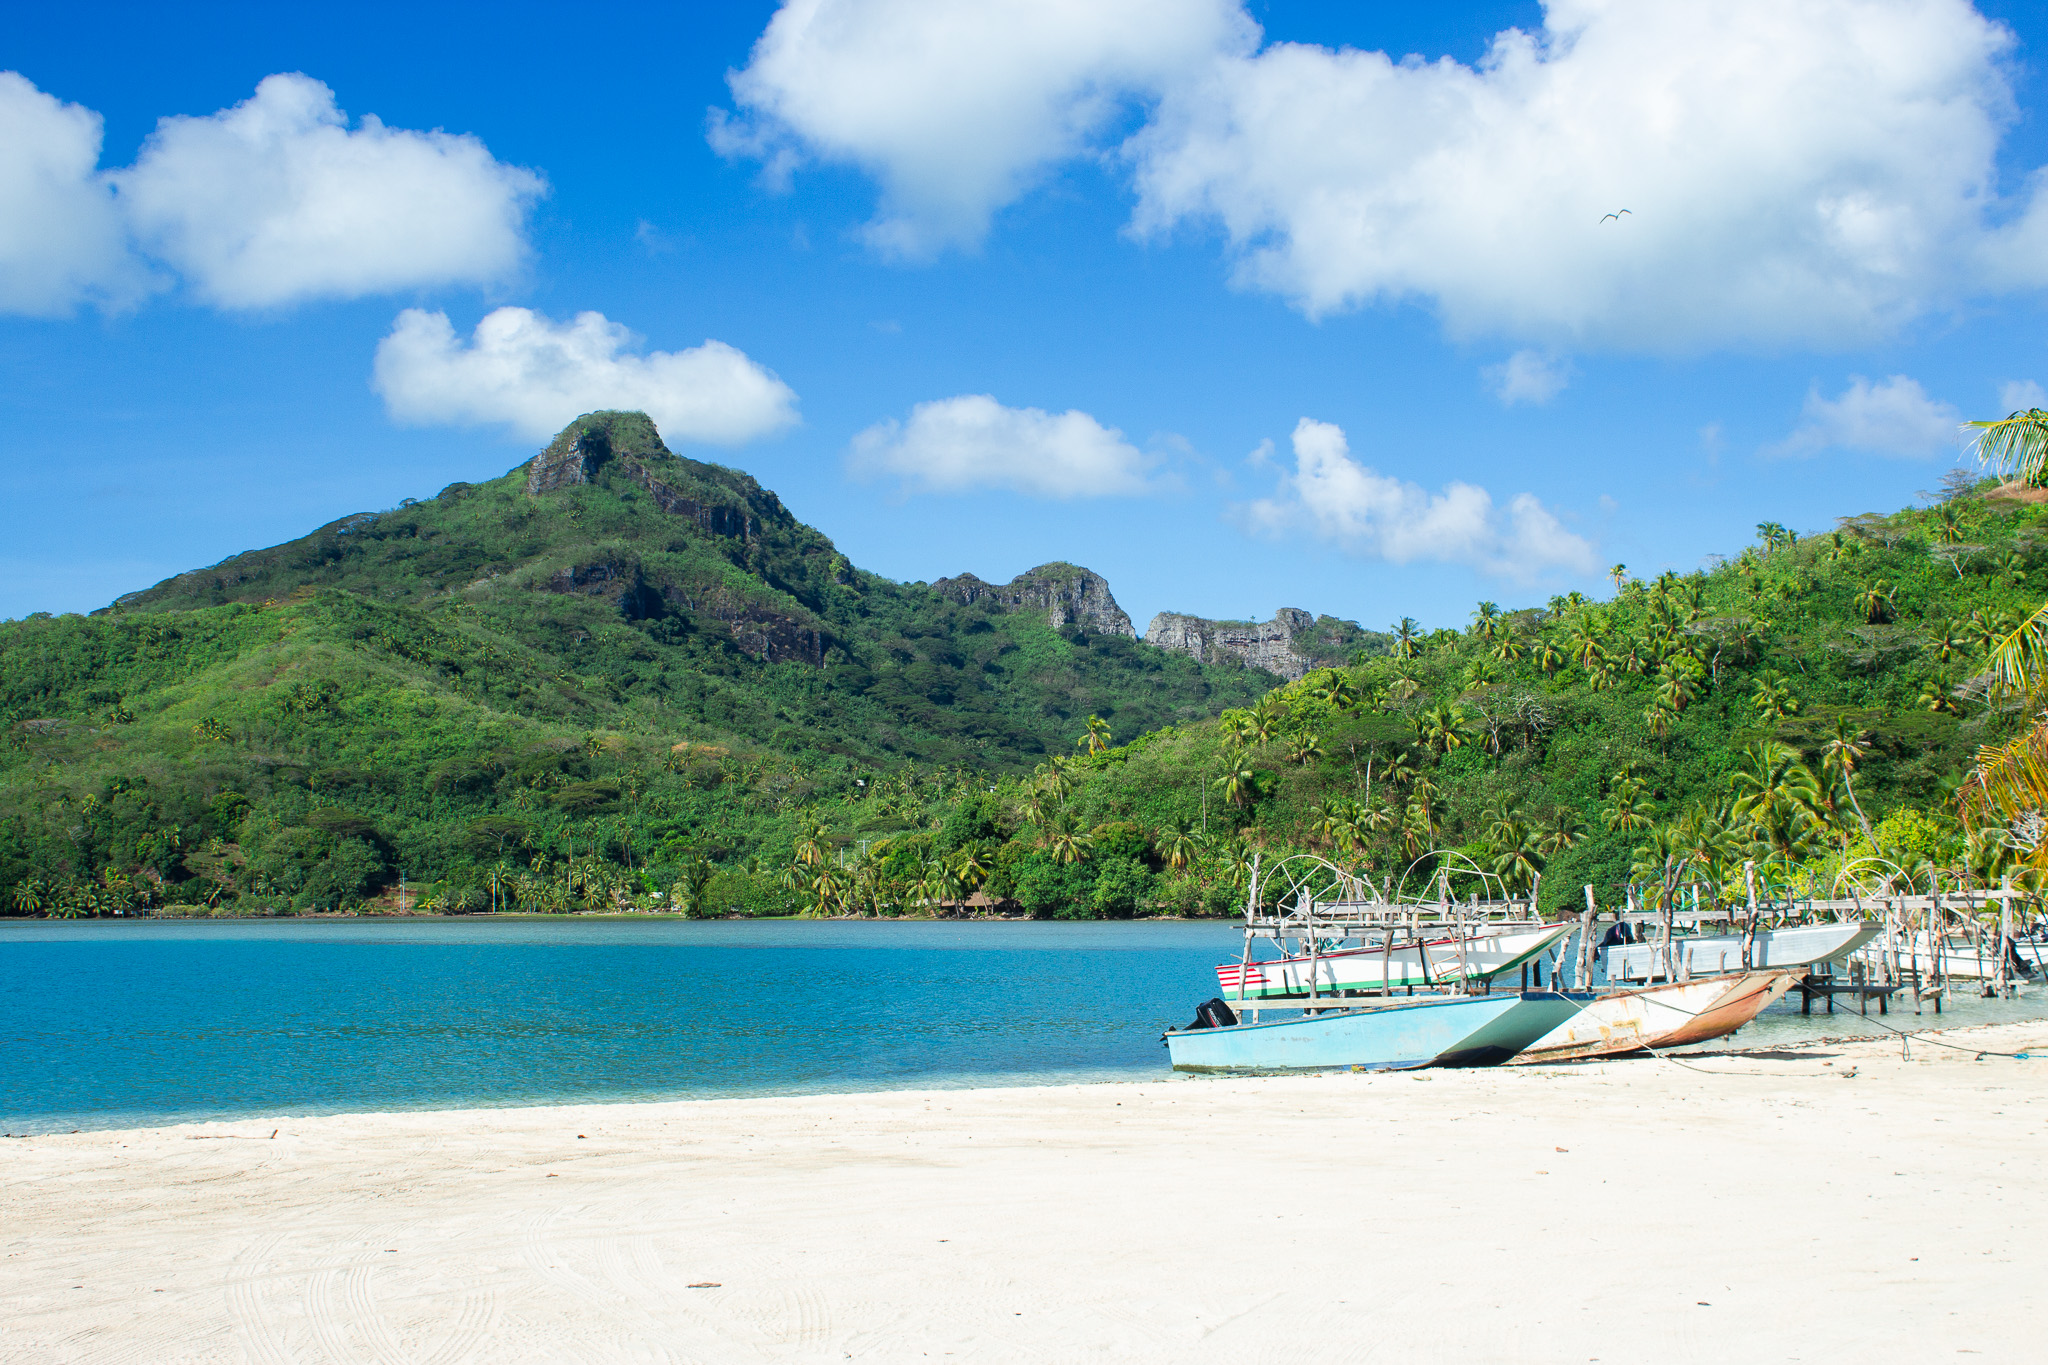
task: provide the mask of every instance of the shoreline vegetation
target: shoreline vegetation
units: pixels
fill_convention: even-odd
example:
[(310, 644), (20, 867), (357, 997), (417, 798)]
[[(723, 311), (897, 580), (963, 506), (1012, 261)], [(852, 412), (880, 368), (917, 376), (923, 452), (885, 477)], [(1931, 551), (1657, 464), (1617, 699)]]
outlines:
[[(1291, 683), (1243, 666), (1218, 670), (1063, 614), (863, 575), (743, 473), (675, 458), (638, 414), (592, 414), (506, 478), (344, 523), (125, 598), (105, 613), (0, 625), (0, 912), (39, 917), (361, 910), (405, 904), (445, 911), (666, 911), (697, 916), (919, 917), (974, 904), (1037, 918), (1229, 917), (1243, 910), (1253, 862), (1313, 852), (1389, 894), (1533, 895), (1545, 914), (1576, 907), (1587, 884), (1604, 904), (1669, 900), (1685, 885), (1711, 902), (1742, 903), (1753, 867), (1763, 896), (1827, 895), (1846, 885), (2037, 886), (2045, 843), (2023, 837), (2039, 801), (2027, 755), (2031, 659), (2047, 655), (2048, 509), (2038, 489), (1956, 474), (1920, 508), (1850, 517), (1818, 536), (1763, 522), (1755, 543), (1703, 571), (1641, 579), (1615, 564), (1608, 601), (1566, 592), (1537, 607), (1479, 603), (1465, 628), (1425, 631), (1411, 619)], [(1053, 582), (1122, 617), (1085, 569), (1051, 565)], [(2014, 790), (1972, 779), (1980, 753), (2004, 754)]]
[[(1218, 1079), (249, 1119), (13, 1138), (1, 1177), (14, 1237), (38, 1251), (16, 1268), (0, 1355), (83, 1360), (114, 1334), (136, 1358), (231, 1359), (367, 1352), (513, 1361), (574, 1355), (601, 1339), (608, 1354), (679, 1352), (716, 1361), (940, 1356), (1221, 1362), (1259, 1351), (1323, 1359), (1348, 1340), (1403, 1357), (1667, 1359), (1674, 1341), (1718, 1357), (1781, 1356), (1788, 1341), (1826, 1341), (1830, 1353), (1889, 1358), (1901, 1344), (2019, 1360), (2031, 1353), (2041, 1286), (2023, 1228), (2048, 1196), (2048, 1173), (2028, 1157), (2048, 1110), (2048, 1093), (2015, 1053), (2048, 1053), (2048, 1020), (1921, 1034), (1904, 1057), (1897, 1037), (1522, 1068)], [(1189, 1190), (1234, 1191), (1251, 1151), (1285, 1153), (1287, 1184), (1248, 1196), (1189, 1198)], [(1645, 1240), (1635, 1218), (1670, 1206), (1679, 1172), (1693, 1172), (1682, 1236)], [(1529, 1271), (1531, 1246), (1550, 1264), (1607, 1267), (1574, 1283)]]

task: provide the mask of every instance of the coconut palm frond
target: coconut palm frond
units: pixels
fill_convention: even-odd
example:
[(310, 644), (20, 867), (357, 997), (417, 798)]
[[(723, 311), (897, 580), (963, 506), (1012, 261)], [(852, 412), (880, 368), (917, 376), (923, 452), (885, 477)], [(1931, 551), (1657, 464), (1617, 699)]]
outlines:
[(1980, 463), (2031, 486), (2048, 483), (2048, 411), (2033, 408), (1993, 421), (1972, 421), (1964, 424), (1964, 429), (1978, 432), (1974, 443)]
[(2048, 812), (2048, 726), (2036, 726), (2004, 744), (1980, 748), (1975, 769), (1954, 796), (1966, 827), (1974, 833), (1989, 829), (2005, 829), (2019, 836), (2013, 841), (2029, 854), (2028, 860), (2038, 866), (2048, 866), (2048, 843), (2041, 839), (2044, 812)]
[(1994, 694), (2001, 697), (2017, 698), (2036, 706), (2048, 693), (2048, 602), (2044, 605), (2011, 631), (1990, 643), (1986, 663)]

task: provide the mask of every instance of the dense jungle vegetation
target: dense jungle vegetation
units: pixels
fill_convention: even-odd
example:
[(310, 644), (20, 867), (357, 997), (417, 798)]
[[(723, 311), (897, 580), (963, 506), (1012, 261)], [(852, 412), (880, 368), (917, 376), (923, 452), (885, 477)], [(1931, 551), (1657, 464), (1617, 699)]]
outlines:
[[(1532, 608), (1480, 603), (1464, 630), (1395, 626), (1390, 648), (1291, 683), (1048, 622), (1044, 612), (963, 605), (857, 571), (744, 476), (653, 451), (641, 450), (698, 508), (679, 515), (621, 476), (529, 495), (526, 469), (175, 580), (95, 614), (0, 626), (0, 896), (16, 914), (97, 914), (142, 907), (265, 913), (390, 905), (401, 874), (425, 907), (459, 911), (660, 909), (689, 914), (924, 913), (977, 892), (1045, 917), (1231, 913), (1242, 904), (1251, 858), (1313, 850), (1382, 884), (1420, 885), (1441, 867), (1459, 892), (1536, 889), (1547, 908), (1632, 884), (1737, 886), (1748, 861), (1775, 884), (1827, 885), (1848, 865), (2000, 875), (2022, 850), (1995, 833), (1965, 833), (1952, 800), (1978, 746), (2012, 737), (2024, 717), (1987, 691), (1982, 661), (2040, 602), (2048, 555), (2038, 494), (1958, 482), (1932, 505), (1804, 536), (1766, 523), (1756, 543), (1707, 571), (1640, 581), (1615, 565), (1610, 601), (1569, 594)], [(734, 643), (756, 626), (817, 654), (778, 662)], [(756, 533), (729, 534), (707, 506), (757, 517)]]

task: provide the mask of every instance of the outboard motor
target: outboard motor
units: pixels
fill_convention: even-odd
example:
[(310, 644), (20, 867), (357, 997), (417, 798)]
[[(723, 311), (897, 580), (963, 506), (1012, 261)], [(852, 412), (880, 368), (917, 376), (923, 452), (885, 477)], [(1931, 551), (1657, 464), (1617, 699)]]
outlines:
[(1621, 921), (1609, 927), (1597, 947), (1602, 948), (1632, 944), (1636, 941), (1633, 925), (1626, 921)]
[(1198, 1006), (1195, 1020), (1184, 1031), (1233, 1026), (1239, 1022), (1237, 1016), (1221, 998), (1212, 998)]

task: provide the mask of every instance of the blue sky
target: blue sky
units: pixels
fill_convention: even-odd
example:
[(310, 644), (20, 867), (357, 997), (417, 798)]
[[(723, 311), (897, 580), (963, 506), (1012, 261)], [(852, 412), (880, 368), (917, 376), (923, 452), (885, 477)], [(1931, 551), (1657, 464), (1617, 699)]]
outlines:
[(1604, 593), (1610, 563), (1648, 574), (1740, 548), (1761, 519), (1819, 531), (1839, 515), (1904, 506), (1962, 456), (1953, 425), (2040, 397), (2048, 228), (2039, 11), (1934, 0), (1437, 6), (1142, 0), (949, 7), (934, 0), (816, 0), (812, 3), (579, 10), (498, 6), (212, 7), (203, 23), (150, 6), (25, 11), (0, 46), (0, 228), (0, 616), (91, 609), (170, 574), (510, 467), (587, 406), (649, 406), (678, 451), (747, 469), (866, 568), (910, 580), (970, 571), (994, 581), (1055, 558), (1100, 570), (1141, 629), (1157, 610), (1263, 618), (1283, 604), (1360, 620), (1463, 623), (1477, 599), (1530, 603), (1571, 587)]

